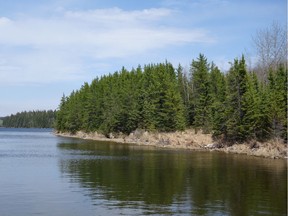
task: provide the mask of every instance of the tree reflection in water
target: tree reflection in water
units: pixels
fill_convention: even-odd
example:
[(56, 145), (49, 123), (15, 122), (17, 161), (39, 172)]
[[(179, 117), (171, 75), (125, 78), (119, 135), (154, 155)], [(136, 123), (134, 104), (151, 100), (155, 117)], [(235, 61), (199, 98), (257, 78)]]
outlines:
[(59, 143), (58, 147), (62, 155), (59, 164), (62, 173), (69, 178), (71, 182), (77, 182), (82, 190), (91, 197), (95, 205), (107, 205), (107, 208), (117, 207), (119, 208), (140, 209), (143, 214), (181, 214), (204, 215), (258, 215), (262, 214), (273, 215), (286, 215), (287, 207), (287, 199), (286, 195), (287, 189), (287, 166), (284, 160), (274, 160), (211, 152), (198, 152), (155, 149), (157, 148), (102, 142), (89, 141), (81, 143)]

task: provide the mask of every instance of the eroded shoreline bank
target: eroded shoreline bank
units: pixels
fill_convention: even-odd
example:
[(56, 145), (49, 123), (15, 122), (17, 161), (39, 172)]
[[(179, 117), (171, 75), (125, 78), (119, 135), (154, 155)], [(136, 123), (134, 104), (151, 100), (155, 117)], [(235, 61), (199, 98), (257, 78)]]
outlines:
[(118, 142), (116, 143), (136, 144), (146, 146), (153, 146), (161, 148), (178, 149), (196, 150), (209, 151), (219, 151), (229, 153), (239, 154), (276, 159), (281, 158), (287, 158), (287, 146), (281, 142), (276, 140), (273, 140), (262, 143), (256, 141), (252, 141), (248, 143), (239, 144), (235, 144), (231, 146), (221, 145), (214, 143), (210, 134), (203, 134), (201, 131), (197, 133), (192, 128), (187, 130), (168, 133), (153, 133), (141, 130), (137, 130), (128, 136), (121, 134), (116, 136), (111, 134), (108, 138), (103, 135), (96, 132), (87, 133), (80, 131), (74, 134), (66, 132), (64, 133), (55, 132), (54, 134), (58, 136), (76, 138), (92, 140), (105, 141)]

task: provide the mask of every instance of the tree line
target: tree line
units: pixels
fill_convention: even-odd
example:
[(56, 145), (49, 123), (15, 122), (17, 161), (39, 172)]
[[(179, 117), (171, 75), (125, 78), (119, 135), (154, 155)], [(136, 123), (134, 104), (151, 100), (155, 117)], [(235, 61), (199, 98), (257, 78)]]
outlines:
[(50, 110), (46, 110), (42, 111), (36, 110), (38, 111), (25, 111), (16, 113), (9, 116), (5, 117), (2, 118), (3, 122), (3, 127), (24, 128), (53, 128), (54, 126), (54, 121), (56, 117), (56, 111)]
[(137, 129), (142, 129), (150, 131), (163, 131), (167, 132), (186, 129), (191, 127), (206, 133), (212, 133), (215, 139), (220, 139), (230, 142), (241, 142), (253, 139), (262, 141), (272, 138), (279, 138), (287, 140), (287, 69), (284, 64), (279, 64), (276, 68), (270, 69), (266, 80), (259, 79), (254, 71), (248, 71), (244, 56), (234, 60), (228, 72), (224, 73), (213, 63), (209, 63), (204, 55), (200, 54), (198, 58), (191, 63), (189, 72), (185, 71), (181, 65), (176, 68), (169, 62), (140, 66), (129, 71), (123, 67), (120, 71), (94, 79), (90, 84), (86, 83), (78, 90), (74, 91), (68, 96), (63, 95), (59, 107), (55, 123), (56, 130), (61, 132), (68, 131), (74, 133), (80, 130), (88, 132), (97, 131), (107, 135), (111, 133), (121, 133), (128, 134)]

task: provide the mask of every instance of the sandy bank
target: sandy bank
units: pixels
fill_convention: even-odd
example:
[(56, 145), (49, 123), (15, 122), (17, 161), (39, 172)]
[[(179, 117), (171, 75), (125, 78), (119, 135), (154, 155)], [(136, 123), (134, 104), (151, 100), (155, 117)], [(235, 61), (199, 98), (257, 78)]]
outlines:
[(116, 136), (111, 134), (109, 138), (108, 138), (103, 135), (96, 132), (91, 133), (87, 133), (80, 131), (75, 134), (67, 133), (54, 133), (57, 135), (67, 137), (105, 141), (111, 141), (121, 143), (130, 143), (142, 145), (147, 145), (159, 147), (163, 148), (180, 149), (199, 150), (216, 151), (220, 151), (228, 153), (243, 154), (247, 155), (271, 158), (287, 158), (287, 146), (279, 141), (273, 140), (263, 143), (258, 142), (254, 141), (249, 143), (239, 144), (235, 144), (231, 146), (227, 146), (215, 143), (214, 143), (210, 134), (203, 134), (201, 131), (195, 134), (195, 130), (190, 129), (182, 132), (164, 133), (152, 133), (145, 131), (141, 130), (137, 130), (128, 136), (123, 135), (121, 134)]

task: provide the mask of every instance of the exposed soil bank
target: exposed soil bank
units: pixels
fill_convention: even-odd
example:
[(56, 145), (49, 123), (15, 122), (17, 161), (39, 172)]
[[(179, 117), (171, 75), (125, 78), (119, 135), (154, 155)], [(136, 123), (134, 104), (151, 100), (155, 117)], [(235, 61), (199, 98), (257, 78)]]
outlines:
[(287, 158), (287, 145), (276, 140), (273, 140), (262, 143), (256, 141), (252, 141), (248, 143), (239, 144), (235, 144), (231, 146), (227, 146), (215, 143), (214, 144), (210, 134), (203, 134), (201, 131), (196, 134), (194, 129), (190, 129), (182, 132), (164, 133), (153, 133), (141, 130), (137, 130), (128, 136), (121, 134), (117, 135), (117, 136), (110, 134), (109, 139), (103, 135), (96, 132), (91, 133), (87, 133), (80, 131), (75, 134), (67, 133), (54, 133), (57, 135), (66, 137), (70, 137), (103, 141), (109, 141), (121, 143), (130, 143), (142, 145), (147, 145), (164, 148), (197, 150), (218, 151), (229, 153), (244, 154), (254, 156), (264, 157), (276, 159), (277, 158)]

